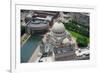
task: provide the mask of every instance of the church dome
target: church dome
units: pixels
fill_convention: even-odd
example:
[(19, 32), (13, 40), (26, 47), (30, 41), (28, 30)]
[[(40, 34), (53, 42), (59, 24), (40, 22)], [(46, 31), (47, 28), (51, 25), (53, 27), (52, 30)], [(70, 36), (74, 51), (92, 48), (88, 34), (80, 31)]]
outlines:
[(51, 30), (52, 30), (53, 33), (56, 33), (61, 34), (65, 32), (65, 28), (63, 24), (58, 22), (56, 22), (53, 26)]

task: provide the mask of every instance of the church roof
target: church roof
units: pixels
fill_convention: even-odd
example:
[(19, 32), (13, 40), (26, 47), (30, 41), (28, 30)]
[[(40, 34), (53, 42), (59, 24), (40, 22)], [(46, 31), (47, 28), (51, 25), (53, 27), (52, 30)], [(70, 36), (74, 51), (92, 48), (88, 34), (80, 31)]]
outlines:
[(52, 30), (54, 32), (65, 32), (65, 28), (63, 24), (64, 23), (57, 22), (53, 25)]

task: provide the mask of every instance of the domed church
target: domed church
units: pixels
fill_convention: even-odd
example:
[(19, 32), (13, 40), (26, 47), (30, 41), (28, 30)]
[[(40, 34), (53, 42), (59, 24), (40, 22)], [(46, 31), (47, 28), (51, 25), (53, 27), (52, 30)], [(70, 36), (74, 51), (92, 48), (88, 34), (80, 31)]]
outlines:
[(52, 56), (50, 55), (54, 56), (54, 59), (58, 61), (71, 60), (72, 58), (72, 61), (75, 57), (75, 53), (74, 48), (75, 48), (75, 44), (72, 39), (69, 32), (66, 30), (63, 24), (64, 23), (58, 22), (54, 23), (54, 24), (48, 33), (47, 32), (42, 41), (44, 48), (41, 48), (42, 52), (43, 53), (47, 53), (48, 55), (46, 56)]

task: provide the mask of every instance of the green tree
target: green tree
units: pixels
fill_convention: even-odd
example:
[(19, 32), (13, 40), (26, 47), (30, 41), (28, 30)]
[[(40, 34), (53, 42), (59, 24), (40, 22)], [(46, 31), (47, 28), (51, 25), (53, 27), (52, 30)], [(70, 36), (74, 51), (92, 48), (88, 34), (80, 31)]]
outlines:
[(23, 26), (21, 26), (21, 37), (25, 32), (25, 27)]
[(76, 38), (78, 39), (76, 40), (79, 47), (87, 47), (88, 43), (88, 40), (84, 37), (80, 36)]

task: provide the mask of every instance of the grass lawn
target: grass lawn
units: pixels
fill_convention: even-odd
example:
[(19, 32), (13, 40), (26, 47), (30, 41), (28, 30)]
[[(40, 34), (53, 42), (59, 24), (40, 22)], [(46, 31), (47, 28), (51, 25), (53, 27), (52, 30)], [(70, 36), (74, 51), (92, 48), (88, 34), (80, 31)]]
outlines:
[(83, 37), (87, 39), (87, 40), (89, 44), (89, 38), (80, 34), (73, 31), (69, 31), (71, 35), (72, 36), (76, 38), (81, 37)]

